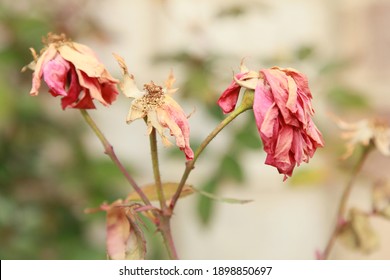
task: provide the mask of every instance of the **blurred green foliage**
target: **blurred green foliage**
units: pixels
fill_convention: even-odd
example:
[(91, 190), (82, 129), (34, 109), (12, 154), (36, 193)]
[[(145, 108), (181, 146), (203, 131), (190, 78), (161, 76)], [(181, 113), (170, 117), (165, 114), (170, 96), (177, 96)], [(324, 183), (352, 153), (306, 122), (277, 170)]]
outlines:
[[(127, 187), (124, 179), (109, 159), (92, 157), (86, 151), (82, 138), (87, 127), (81, 122), (77, 111), (68, 110), (59, 117), (50, 113), (44, 105), (46, 94), (41, 94), (39, 99), (34, 99), (28, 95), (31, 84), (31, 72), (20, 74), (21, 68), (32, 60), (28, 47), (38, 50), (42, 47), (41, 38), (49, 32), (66, 32), (72, 37), (77, 37), (81, 29), (73, 30), (67, 29), (59, 20), (63, 11), (58, 7), (48, 10), (48, 6), (59, 4), (54, 1), (45, 6), (34, 9), (29, 15), (0, 3), (0, 22), (3, 33), (7, 35), (0, 50), (0, 125), (0, 259), (105, 259), (104, 213), (89, 215), (83, 213), (84, 208), (98, 205), (103, 202), (117, 199)], [(100, 225), (101, 237), (96, 229), (96, 224)], [(79, 23), (78, 27), (84, 26), (87, 19)], [(58, 100), (49, 100), (55, 104)]]

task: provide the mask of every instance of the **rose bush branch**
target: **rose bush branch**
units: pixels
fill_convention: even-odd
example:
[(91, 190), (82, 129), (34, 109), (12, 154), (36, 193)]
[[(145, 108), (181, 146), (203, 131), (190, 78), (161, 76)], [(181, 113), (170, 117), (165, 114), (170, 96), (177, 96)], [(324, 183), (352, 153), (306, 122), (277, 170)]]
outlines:
[(353, 123), (348, 123), (333, 115), (330, 116), (343, 131), (342, 136), (347, 142), (346, 147), (346, 151), (343, 156), (343, 159), (350, 157), (353, 153), (357, 146), (361, 146), (363, 150), (356, 164), (352, 170), (351, 175), (344, 189), (338, 208), (336, 219), (336, 224), (327, 243), (323, 253), (319, 255), (319, 259), (329, 259), (331, 251), (338, 237), (346, 223), (347, 203), (351, 193), (354, 184), (359, 173), (369, 154), (375, 147), (383, 156), (390, 156), (390, 128), (387, 122), (381, 119), (376, 118), (370, 119), (366, 119)]
[(370, 151), (371, 151), (371, 147), (369, 146), (363, 149), (362, 153), (357, 162), (351, 173), (349, 180), (348, 180), (343, 192), (339, 203), (338, 210), (336, 216), (336, 223), (334, 228), (328, 241), (322, 256), (319, 257), (322, 259), (329, 259), (331, 251), (344, 224), (347, 207), (347, 203), (351, 193), (352, 189), (357, 177), (361, 170), (363, 165), (367, 158)]
[(133, 178), (127, 171), (116, 155), (112, 146), (98, 127), (89, 114), (85, 109), (81, 109), (80, 111), (84, 119), (99, 139), (103, 145), (105, 154), (107, 154), (113, 162), (118, 168), (124, 176), (140, 197), (145, 204), (151, 206), (151, 203), (147, 197), (141, 189)]
[(167, 207), (164, 191), (162, 184), (159, 165), (157, 143), (156, 130), (153, 128), (149, 136), (151, 152), (153, 171), (155, 181), (155, 185), (158, 198), (160, 204), (161, 212), (156, 213), (157, 217), (158, 228), (162, 235), (164, 243), (167, 249), (170, 259), (178, 259), (178, 255), (176, 249), (173, 239), (171, 230), (170, 221), (172, 213)]
[(158, 154), (157, 142), (156, 133), (155, 129), (153, 128), (149, 136), (150, 142), (151, 155), (152, 161), (152, 165), (155, 183), (157, 195), (159, 200), (160, 206), (161, 209), (163, 213), (165, 212), (167, 207), (166, 205), (166, 201), (164, 193), (162, 186), (160, 171), (159, 165)]

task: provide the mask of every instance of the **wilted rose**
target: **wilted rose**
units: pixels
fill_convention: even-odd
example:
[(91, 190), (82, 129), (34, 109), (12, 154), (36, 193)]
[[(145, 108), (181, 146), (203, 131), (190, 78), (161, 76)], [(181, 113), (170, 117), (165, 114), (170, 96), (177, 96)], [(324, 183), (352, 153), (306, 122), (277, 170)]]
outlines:
[(56, 35), (49, 33), (48, 37), (43, 42), (47, 44), (38, 57), (34, 49), (31, 50), (35, 60), (27, 66), (34, 70), (30, 95), (34, 96), (38, 94), (42, 77), (49, 88), (49, 92), (54, 96), (62, 96), (61, 102), (62, 108), (95, 109), (93, 99), (97, 100), (106, 106), (112, 103), (116, 98), (118, 93), (116, 85), (119, 81), (113, 78), (102, 63), (100, 63), (93, 51), (87, 46), (70, 41), (63, 35)]
[(131, 123), (133, 120), (146, 118), (149, 134), (153, 128), (158, 132), (162, 139), (164, 145), (171, 145), (165, 134), (165, 128), (169, 130), (171, 135), (175, 137), (177, 146), (184, 152), (187, 160), (193, 160), (194, 154), (189, 144), (190, 129), (187, 117), (178, 103), (172, 98), (172, 94), (178, 90), (172, 88), (175, 79), (172, 73), (169, 76), (164, 87), (155, 84), (151, 82), (144, 85), (143, 91), (139, 90), (135, 83), (133, 75), (130, 75), (123, 59), (119, 55), (114, 55), (123, 71), (124, 75), (123, 81), (121, 84), (121, 89), (126, 96), (133, 99), (131, 105), (127, 118), (127, 123)]
[(285, 175), (284, 179), (292, 175), (293, 169), (298, 166), (303, 162), (308, 162), (315, 152), (318, 147), (323, 147), (324, 143), (320, 132), (315, 125), (312, 119), (314, 112), (311, 102), (312, 96), (309, 88), (307, 79), (302, 73), (290, 68), (287, 69), (276, 67), (268, 69), (263, 69), (258, 72), (250, 71), (243, 71), (234, 77), (234, 81), (219, 99), (218, 103), (225, 113), (232, 111), (237, 102), (238, 94), (241, 87), (243, 87), (254, 90), (254, 98), (253, 109), (256, 122), (259, 133), (264, 145), (264, 149), (267, 154), (265, 163), (276, 167), (280, 173)]
[(305, 76), (293, 69), (286, 69), (275, 67), (270, 69), (264, 69), (259, 72), (263, 75), (263, 81), (258, 82), (255, 92), (254, 103), (253, 108), (257, 126), (264, 145), (267, 156), (265, 163), (276, 167), (281, 174), (285, 174), (285, 179), (291, 175), (295, 166), (299, 166), (301, 162), (308, 162), (315, 152), (318, 147), (323, 147), (324, 143), (321, 134), (315, 125), (312, 119), (314, 112), (311, 102), (312, 95), (308, 86), (308, 82)]

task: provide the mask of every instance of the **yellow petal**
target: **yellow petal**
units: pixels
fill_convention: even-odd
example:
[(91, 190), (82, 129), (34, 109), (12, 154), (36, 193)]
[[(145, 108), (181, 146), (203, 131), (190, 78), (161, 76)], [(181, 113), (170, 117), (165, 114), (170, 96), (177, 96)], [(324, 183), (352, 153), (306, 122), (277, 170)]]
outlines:
[(133, 100), (127, 117), (126, 120), (126, 121), (128, 124), (137, 119), (143, 118), (146, 116), (146, 112), (143, 109), (142, 103), (137, 101), (139, 100)]
[(147, 121), (148, 127), (148, 131), (149, 135), (151, 133), (151, 129), (154, 127), (161, 137), (163, 142), (163, 145), (167, 147), (172, 145), (172, 144), (165, 135), (164, 132), (164, 124), (162, 123), (161, 122), (158, 116), (160, 109), (155, 109), (157, 110), (149, 111), (148, 114)]
[(119, 55), (115, 53), (113, 53), (114, 58), (116, 59), (118, 63), (121, 68), (124, 75), (127, 74), (129, 74), (127, 66), (123, 58)]
[(171, 89), (173, 85), (173, 84), (176, 80), (174, 76), (173, 71), (171, 70), (169, 75), (166, 81), (165, 82), (165, 86), (167, 89)]
[(97, 58), (89, 53), (85, 54), (78, 51), (67, 44), (59, 46), (58, 50), (62, 57), (74, 65), (78, 69), (79, 69), (85, 73), (90, 77), (101, 77), (105, 69), (104, 65), (97, 60)]
[(129, 73), (127, 66), (123, 58), (117, 54), (113, 53), (113, 55), (117, 61), (122, 70), (123, 76), (123, 78), (120, 84), (120, 88), (125, 95), (129, 98), (141, 98), (143, 97), (145, 93), (139, 90), (136, 85), (135, 82), (134, 77), (133, 75)]

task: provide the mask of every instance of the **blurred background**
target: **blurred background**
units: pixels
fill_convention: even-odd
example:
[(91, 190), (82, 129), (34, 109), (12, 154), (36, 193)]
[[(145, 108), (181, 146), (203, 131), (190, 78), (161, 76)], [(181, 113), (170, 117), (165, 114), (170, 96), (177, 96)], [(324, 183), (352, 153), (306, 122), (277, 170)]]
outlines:
[[(61, 111), (59, 99), (52, 98), (43, 86), (38, 97), (30, 97), (31, 72), (20, 73), (20, 69), (32, 60), (29, 48), (42, 49), (41, 38), (49, 32), (65, 33), (73, 40), (91, 47), (115, 77), (120, 77), (120, 70), (112, 56), (112, 51), (124, 57), (139, 86), (151, 80), (161, 84), (173, 68), (180, 89), (177, 95), (186, 113), (195, 112), (189, 120), (191, 127), (191, 146), (195, 149), (224, 116), (216, 105), (219, 95), (228, 85), (242, 58), (251, 70), (274, 66), (293, 67), (308, 75), (316, 112), (315, 121), (324, 136), (326, 147), (319, 150), (310, 162), (295, 169), (293, 176), (285, 182), (275, 168), (263, 164), (265, 157), (251, 111), (240, 116), (214, 140), (199, 160), (188, 181), (196, 187), (222, 197), (253, 199), (252, 203), (241, 205), (217, 202), (195, 194), (180, 201), (173, 219), (173, 232), (180, 257), (184, 259), (314, 259), (316, 250), (323, 250), (334, 226), (338, 202), (356, 156), (344, 161), (339, 160), (345, 148), (338, 129), (328, 116), (330, 112), (350, 121), (376, 116), (389, 120), (390, 34), (390, 3), (385, 0), (338, 1), (310, 0), (214, 0), (113, 0), (109, 1), (69, 0), (1, 0), (0, 8), (0, 259), (105, 259), (105, 213), (84, 214), (84, 209), (125, 197), (131, 190), (121, 174), (104, 154), (100, 143), (85, 124), (77, 110)], [(141, 185), (152, 182), (152, 171), (149, 156), (149, 144), (145, 126), (142, 120), (126, 126), (125, 120), (130, 102), (122, 94), (110, 108), (100, 107), (91, 113), (116, 150), (117, 154)], [(364, 166), (351, 196), (349, 206), (369, 211), (371, 206), (371, 190), (375, 182), (388, 180), (389, 159), (374, 151)], [(374, 217), (369, 221), (380, 245), (363, 253), (358, 244), (348, 247), (339, 242), (330, 255), (335, 259), (390, 259), (390, 223), (384, 219)], [(184, 169), (184, 155), (175, 148), (163, 148), (159, 142), (161, 170), (164, 182), (178, 182)], [(154, 229), (148, 231), (148, 259), (166, 258)]]

